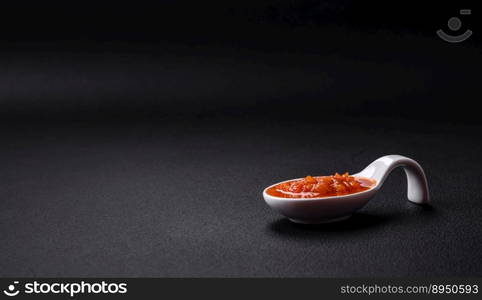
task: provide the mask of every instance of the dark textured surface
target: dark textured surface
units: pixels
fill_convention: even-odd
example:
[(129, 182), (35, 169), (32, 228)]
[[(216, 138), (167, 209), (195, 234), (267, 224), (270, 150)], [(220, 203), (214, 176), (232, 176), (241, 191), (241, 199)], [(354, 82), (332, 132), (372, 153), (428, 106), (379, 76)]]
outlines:
[[(5, 276), (366, 276), (444, 275), (449, 276), (480, 276), (482, 264), (480, 250), (481, 238), (480, 154), (482, 149), (477, 126), (428, 125), (416, 121), (364, 120), (323, 123), (215, 119), (199, 121), (184, 118), (177, 120), (111, 123), (101, 122), (9, 124), (9, 130), (2, 130), (0, 201), (1, 245), (0, 275)], [(400, 153), (417, 159), (426, 169), (432, 191), (433, 207), (424, 209), (406, 201), (404, 174), (400, 171), (394, 172), (378, 195), (350, 220), (337, 224), (315, 227), (294, 225), (270, 210), (261, 198), (261, 190), (270, 183), (307, 174), (326, 174), (338, 171), (358, 171), (378, 156), (390, 153)]]
[[(187, 0), (105, 4), (80, 3), (74, 7), (59, 1), (37, 2), (31, 5), (10, 3), (1, 8), (0, 26), (0, 276), (459, 276), (482, 276), (482, 205), (480, 193), (481, 164), (480, 73), (482, 66), (479, 19), (472, 0), (457, 4), (394, 2), (365, 2), (346, 0), (193, 1)], [(260, 196), (263, 187), (283, 179), (345, 171), (355, 172), (384, 154), (402, 154), (418, 160), (427, 172), (434, 206), (422, 208), (406, 202), (404, 174), (398, 169), (386, 182), (379, 195), (347, 222), (315, 227), (294, 225), (269, 209)], [(475, 34), (462, 44), (447, 44), (434, 34), (461, 8), (473, 8), (474, 16), (464, 16), (461, 30), (472, 29)]]

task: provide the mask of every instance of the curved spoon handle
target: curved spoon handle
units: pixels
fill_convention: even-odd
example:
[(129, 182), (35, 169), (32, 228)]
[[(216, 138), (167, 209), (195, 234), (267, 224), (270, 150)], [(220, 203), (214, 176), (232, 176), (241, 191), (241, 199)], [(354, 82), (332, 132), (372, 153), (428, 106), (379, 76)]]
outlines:
[(403, 167), (407, 177), (407, 196), (409, 201), (419, 204), (427, 204), (430, 200), (427, 180), (424, 172), (422, 168), (415, 160), (399, 155), (388, 155), (379, 158), (373, 162), (358, 174), (360, 176), (375, 179), (377, 182), (377, 188), (380, 188), (384, 181), (393, 170), (398, 167)]

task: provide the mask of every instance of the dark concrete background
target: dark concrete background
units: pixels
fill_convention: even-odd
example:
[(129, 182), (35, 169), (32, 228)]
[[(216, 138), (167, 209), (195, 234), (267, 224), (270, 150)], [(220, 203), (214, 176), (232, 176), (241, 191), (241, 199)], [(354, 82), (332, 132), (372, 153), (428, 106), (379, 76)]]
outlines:
[[(0, 258), (0, 276), (448, 276), (481, 276), (481, 256), (480, 137), (479, 82), (482, 60), (476, 22), (470, 19), (462, 24), (474, 30), (474, 36), (464, 43), (455, 45), (440, 41), (434, 32), (462, 7), (438, 6), (437, 11), (429, 4), (394, 3), (389, 7), (376, 2), (362, 5), (351, 1), (271, 1), (234, 4), (165, 1), (163, 5), (144, 2), (134, 4), (63, 6), (59, 3), (33, 4), (28, 11), (13, 3), (2, 9), (0, 61)], [(384, 154), (403, 154), (419, 161), (428, 175), (434, 206), (421, 208), (406, 201), (404, 174), (400, 171), (394, 172), (378, 195), (350, 221), (315, 227), (294, 225), (270, 210), (261, 199), (262, 188), (276, 181), (312, 174), (317, 175), (357, 170)]]
[[(110, 123), (80, 122), (9, 124), (8, 130), (2, 130), (0, 226), (2, 235), (0, 269), (1, 276), (341, 276), (480, 276), (482, 263), (480, 252), (481, 208), (479, 190), (481, 141), (477, 138), (480, 126), (432, 125), (417, 121), (397, 121), (386, 119), (343, 120), (323, 123), (243, 119), (182, 120)], [(269, 209), (261, 197), (262, 189), (273, 182), (313, 174), (328, 174), (338, 171), (357, 172), (380, 155), (401, 153), (419, 161), (428, 175), (434, 207), (424, 208), (407, 202), (405, 177), (402, 171), (395, 171), (375, 198), (350, 220), (336, 224), (315, 227), (295, 225)]]

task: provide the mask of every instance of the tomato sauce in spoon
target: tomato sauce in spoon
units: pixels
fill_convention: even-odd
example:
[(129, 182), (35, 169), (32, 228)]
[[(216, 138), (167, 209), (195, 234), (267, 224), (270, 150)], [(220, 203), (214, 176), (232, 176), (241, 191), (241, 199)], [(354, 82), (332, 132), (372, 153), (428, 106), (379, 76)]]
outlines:
[(274, 186), (268, 189), (267, 192), (271, 196), (287, 198), (317, 198), (344, 195), (361, 192), (369, 189), (375, 185), (375, 180), (362, 177), (358, 177), (350, 176), (349, 173), (340, 174), (336, 173), (335, 175), (327, 176), (315, 176), (317, 177), (307, 176), (302, 179), (294, 180), (282, 183)]

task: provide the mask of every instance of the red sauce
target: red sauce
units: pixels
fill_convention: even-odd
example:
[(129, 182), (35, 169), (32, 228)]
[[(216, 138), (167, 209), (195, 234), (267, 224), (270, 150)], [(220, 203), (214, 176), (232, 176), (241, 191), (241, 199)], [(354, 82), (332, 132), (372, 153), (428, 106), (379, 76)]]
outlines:
[(334, 196), (344, 195), (361, 192), (369, 189), (375, 185), (375, 180), (361, 177), (350, 176), (347, 172), (341, 175), (337, 173), (335, 175), (327, 176), (318, 176), (316, 177), (308, 176), (302, 179), (285, 182), (272, 187), (267, 190), (267, 193), (272, 196), (287, 198), (314, 198)]

